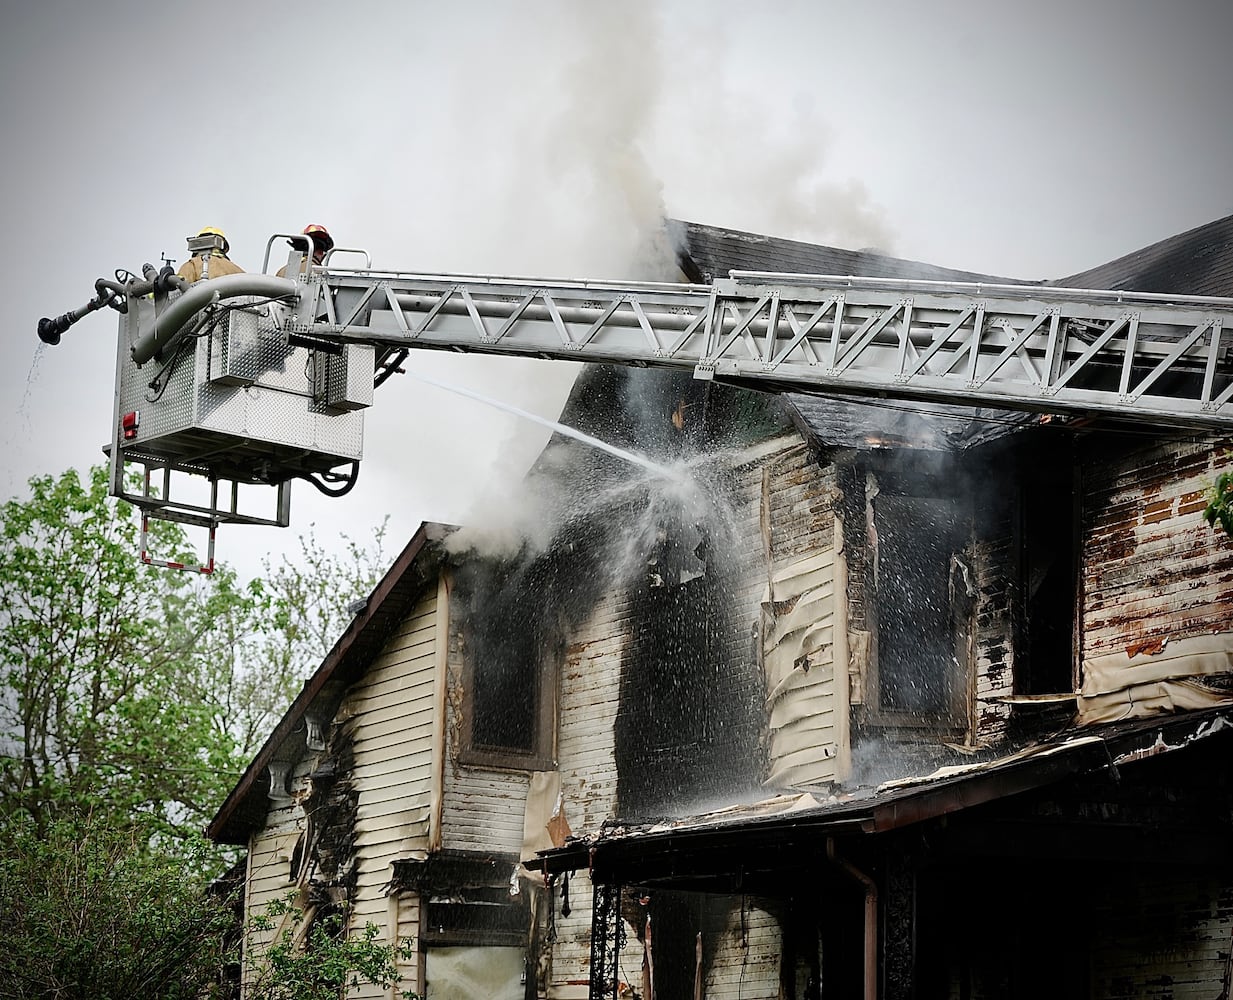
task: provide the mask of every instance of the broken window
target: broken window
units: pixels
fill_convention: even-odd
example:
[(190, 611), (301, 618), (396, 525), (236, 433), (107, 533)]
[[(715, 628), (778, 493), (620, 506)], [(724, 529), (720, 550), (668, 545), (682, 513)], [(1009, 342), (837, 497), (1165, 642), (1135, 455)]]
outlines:
[(874, 501), (874, 519), (879, 543), (877, 564), (877, 657), (879, 706), (883, 712), (947, 714), (954, 699), (954, 644), (948, 583), (956, 533), (955, 502), (931, 498), (880, 495)]
[(552, 604), (533, 566), (471, 569), (458, 590), (464, 607), (463, 646), (465, 656), (462, 759), (468, 763), (539, 770), (552, 767), (555, 750), (555, 680), (561, 654), (560, 639)]
[(1063, 694), (1073, 691), (1073, 641), (1078, 574), (1077, 541), (1078, 510), (1074, 485), (1074, 461), (1070, 442), (1053, 435), (1045, 442), (1050, 446), (1025, 449), (1020, 458), (1021, 595), (1019, 647), (1015, 661), (1015, 693), (1023, 695)]
[(867, 533), (866, 584), (868, 625), (872, 639), (866, 700), (872, 719), (896, 726), (963, 725), (969, 672), (967, 646), (973, 589), (970, 570), (963, 553), (967, 526), (963, 508), (954, 489), (954, 476), (941, 470), (926, 475), (903, 464), (897, 468), (882, 467), (868, 473), (866, 485)]
[(730, 560), (730, 544), (669, 505), (662, 513), (654, 539), (645, 547), (646, 571), (626, 588), (630, 624), (621, 669), (620, 705), (614, 727), (618, 809), (623, 818), (678, 814), (696, 803), (725, 794), (743, 794), (757, 782), (757, 745), (762, 717), (748, 708), (759, 703), (760, 678), (747, 625), (742, 624)]
[(436, 1000), (473, 1000), (479, 996), (496, 1000), (525, 1000), (525, 949), (518, 947), (429, 947), (424, 952), (425, 965), (424, 974), (426, 995)]

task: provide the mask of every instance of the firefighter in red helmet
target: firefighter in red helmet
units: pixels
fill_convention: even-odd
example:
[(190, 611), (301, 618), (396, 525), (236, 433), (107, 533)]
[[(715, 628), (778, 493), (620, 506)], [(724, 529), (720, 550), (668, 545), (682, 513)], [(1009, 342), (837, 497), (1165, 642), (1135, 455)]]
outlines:
[[(324, 262), (325, 256), (334, 247), (334, 242), (327, 229), (321, 224), (309, 224), (302, 231), (302, 236), (307, 238), (293, 238), (287, 241), (294, 248), (307, 252), (311, 249), (311, 261), (314, 266), (321, 266)], [(277, 271), (277, 276), (286, 277), (286, 264)], [(307, 260), (301, 266), (301, 271), (306, 270)]]

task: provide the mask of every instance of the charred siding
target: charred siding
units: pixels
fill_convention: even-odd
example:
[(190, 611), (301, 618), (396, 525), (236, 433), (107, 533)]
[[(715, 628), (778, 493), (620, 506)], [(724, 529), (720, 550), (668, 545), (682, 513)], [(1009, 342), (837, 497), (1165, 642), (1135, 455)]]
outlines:
[(763, 466), (769, 477), (769, 502), (770, 549), (773, 559), (780, 563), (791, 562), (794, 558), (834, 546), (836, 535), (836, 521), (833, 508), (837, 497), (834, 466), (820, 465), (809, 448), (802, 443), (768, 458)]
[(977, 742), (997, 743), (1006, 736), (1010, 710), (1000, 699), (1015, 693), (1014, 672), (1013, 619), (1016, 595), (1008, 567), (1015, 565), (1015, 544), (1008, 519), (1000, 519), (989, 526), (989, 536), (973, 543), (973, 555), (978, 591), (975, 619), (975, 731)]
[(1170, 1000), (1185, 997), (1207, 998), (1225, 995), (1233, 921), (1233, 885), (1195, 872), (1186, 878), (1150, 873), (1111, 888), (1093, 909), (1092, 997), (1130, 997)]
[[(385, 941), (395, 934), (417, 936), (418, 901), (408, 898), (391, 901), (386, 892), (394, 861), (426, 848), (430, 808), (437, 628), (436, 587), (431, 586), (384, 642), (366, 672), (346, 690), (330, 724), (325, 748), (308, 749), (296, 764), (288, 782), (288, 796), (272, 800), (263, 827), (251, 837), (247, 904), (249, 913), (260, 913), (272, 900), (293, 892), (319, 915), (348, 907), (352, 928), (374, 923)], [(277, 935), (278, 929), (251, 942), (258, 951)], [(402, 969), (406, 982), (414, 982), (414, 965)], [(356, 996), (383, 997), (384, 991), (359, 991)], [(244, 959), (249, 968), (257, 955), (250, 950)]]
[(1085, 538), (1082, 567), (1084, 599), (1084, 655), (1089, 656), (1125, 650), (1151, 640), (1175, 639), (1233, 628), (1233, 541), (1208, 526), (1200, 515), (1215, 476), (1228, 466), (1232, 450), (1227, 441), (1214, 448), (1208, 440), (1124, 447), (1107, 458), (1096, 452), (1087, 462), (1084, 492)]

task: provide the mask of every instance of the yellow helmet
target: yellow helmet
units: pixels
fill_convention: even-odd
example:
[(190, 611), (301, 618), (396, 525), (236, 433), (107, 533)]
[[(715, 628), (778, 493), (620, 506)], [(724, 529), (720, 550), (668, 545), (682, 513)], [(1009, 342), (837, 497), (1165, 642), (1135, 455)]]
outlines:
[(224, 254), (229, 253), (229, 243), (223, 231), (219, 228), (212, 226), (206, 226), (201, 229), (198, 234), (198, 238), (208, 236), (218, 236), (222, 241), (222, 250)]

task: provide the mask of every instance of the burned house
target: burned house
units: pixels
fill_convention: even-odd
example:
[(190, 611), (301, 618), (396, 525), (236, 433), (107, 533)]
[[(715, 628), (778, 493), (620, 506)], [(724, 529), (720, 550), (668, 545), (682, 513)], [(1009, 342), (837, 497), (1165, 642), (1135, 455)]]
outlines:
[[(1228, 996), (1233, 948), (1233, 795), (1228, 764), (1233, 714), (1233, 543), (1200, 517), (1213, 480), (1230, 463), (1231, 440), (1186, 428), (983, 407), (767, 393), (640, 368), (589, 366), (580, 377), (561, 421), (610, 447), (555, 437), (511, 503), (533, 512), (514, 546), (494, 547), (483, 531), (426, 526), (413, 538), (219, 810), (209, 835), (248, 848), (247, 906), (253, 911), (288, 890), (315, 913), (346, 905), (353, 921), (418, 943), (404, 982), (431, 997), (997, 997)], [(956, 282), (1009, 281), (890, 258), (681, 223), (675, 225), (682, 276), (695, 282), (738, 268)], [(1197, 296), (1233, 296), (1233, 217), (1052, 284)]]

